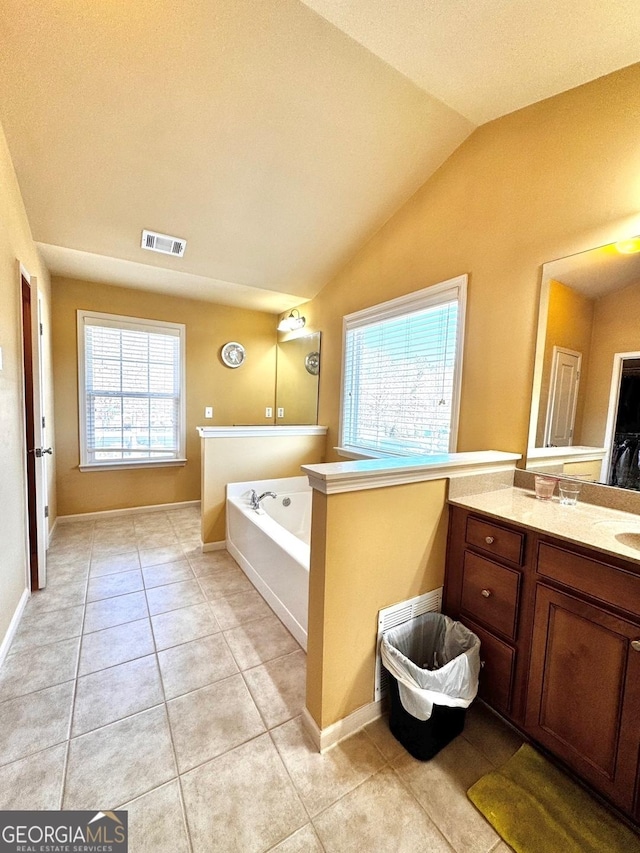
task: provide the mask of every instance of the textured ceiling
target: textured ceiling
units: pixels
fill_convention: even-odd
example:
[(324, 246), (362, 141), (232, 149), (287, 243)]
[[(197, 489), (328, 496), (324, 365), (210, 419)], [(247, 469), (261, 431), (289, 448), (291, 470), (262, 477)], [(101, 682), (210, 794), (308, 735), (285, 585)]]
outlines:
[[(391, 16), (386, 3), (318, 0), (188, 0), (140, 0), (136, 4), (88, 3), (77, 0), (3, 0), (0, 9), (0, 114), (34, 235), (52, 272), (277, 311), (311, 298), (362, 244), (417, 190), (480, 122), (640, 59), (637, 6), (623, 29), (616, 14), (627, 7), (626, 0), (607, 5), (606, 22), (597, 13), (605, 4), (586, 1), (549, 3), (395, 0)], [(147, 252), (139, 247), (143, 227), (188, 240), (183, 260)], [(579, 9), (580, 24), (565, 30)]]

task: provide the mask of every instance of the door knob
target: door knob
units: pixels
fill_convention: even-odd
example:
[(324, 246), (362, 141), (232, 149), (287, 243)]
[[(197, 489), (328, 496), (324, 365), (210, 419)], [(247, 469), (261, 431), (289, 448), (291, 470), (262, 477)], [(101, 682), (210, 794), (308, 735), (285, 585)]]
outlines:
[(633, 650), (638, 651), (640, 651), (640, 638), (639, 640), (635, 640), (631, 642), (631, 646)]
[(486, 598), (489, 598), (491, 595), (491, 591), (488, 589), (484, 589), (481, 591), (481, 595)]
[(485, 542), (488, 544), (493, 544), (493, 543), (495, 540), (493, 536), (486, 536), (485, 538)]
[(35, 450), (35, 454), (37, 458), (41, 458), (43, 455), (48, 454), (52, 455), (53, 451), (52, 447), (48, 447), (50, 448), (36, 448)]

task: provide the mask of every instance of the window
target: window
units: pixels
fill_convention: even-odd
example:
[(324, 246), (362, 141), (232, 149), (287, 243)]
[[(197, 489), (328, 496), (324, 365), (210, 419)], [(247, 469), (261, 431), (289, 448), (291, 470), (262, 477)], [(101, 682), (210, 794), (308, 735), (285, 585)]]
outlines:
[(184, 325), (78, 310), (79, 394), (81, 468), (105, 467), (109, 468), (184, 463), (185, 449), (184, 408)]
[(457, 444), (457, 427), (460, 390), (467, 276), (465, 275), (344, 317), (343, 377), (340, 449), (344, 455), (357, 457), (406, 456), (454, 452)]

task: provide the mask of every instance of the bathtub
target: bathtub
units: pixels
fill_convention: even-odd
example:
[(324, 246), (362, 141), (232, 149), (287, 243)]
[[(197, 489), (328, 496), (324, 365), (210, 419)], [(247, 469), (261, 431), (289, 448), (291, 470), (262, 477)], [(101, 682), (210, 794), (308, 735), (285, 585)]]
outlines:
[[(311, 501), (312, 491), (305, 476), (290, 478), (227, 484), (226, 519), (226, 541), (227, 549), (275, 613), (305, 650), (307, 645), (307, 631), (310, 541)], [(277, 493), (277, 499), (264, 498), (260, 512), (251, 509), (249, 497), (252, 488), (259, 494), (269, 491)]]

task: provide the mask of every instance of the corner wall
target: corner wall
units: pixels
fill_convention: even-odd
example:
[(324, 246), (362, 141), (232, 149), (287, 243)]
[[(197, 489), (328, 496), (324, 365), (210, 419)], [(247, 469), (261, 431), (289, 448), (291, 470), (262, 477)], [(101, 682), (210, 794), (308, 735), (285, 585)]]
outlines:
[[(42, 263), (32, 238), (17, 179), (3, 131), (0, 126), (0, 346), (2, 350), (2, 368), (0, 372), (0, 479), (0, 538), (1, 546), (0, 569), (0, 645), (5, 636), (9, 625), (27, 585), (27, 510), (26, 506), (25, 445), (20, 283), (18, 262), (22, 263), (32, 277), (37, 277), (38, 290), (42, 297), (45, 330), (48, 324), (50, 309), (50, 285), (48, 272)], [(48, 336), (43, 337), (44, 382), (47, 389), (45, 415), (53, 428), (53, 406), (51, 398), (51, 362)], [(49, 499), (51, 523), (56, 518), (55, 483), (53, 477), (55, 460), (50, 468)]]

